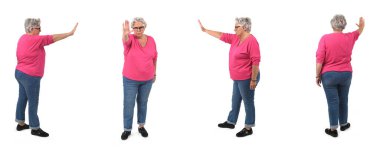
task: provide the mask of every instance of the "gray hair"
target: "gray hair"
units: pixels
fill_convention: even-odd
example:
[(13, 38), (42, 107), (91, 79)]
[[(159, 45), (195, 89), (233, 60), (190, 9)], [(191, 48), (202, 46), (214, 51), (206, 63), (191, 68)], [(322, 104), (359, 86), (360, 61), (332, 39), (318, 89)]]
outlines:
[(34, 28), (39, 28), (40, 26), (41, 21), (40, 20), (39, 18), (29, 18), (25, 19), (25, 21), (24, 25), (25, 31), (26, 33), (30, 33), (33, 29)]
[(236, 23), (242, 25), (246, 32), (250, 32), (251, 30), (251, 19), (248, 17), (242, 17), (238, 18), (239, 17), (235, 18)]
[(136, 22), (141, 22), (144, 26), (146, 29), (147, 24), (143, 18), (141, 17), (135, 17), (132, 22), (131, 27), (132, 29), (134, 25)]
[(339, 30), (343, 31), (341, 30), (345, 29), (345, 27), (347, 24), (346, 20), (344, 16), (340, 14), (336, 14), (331, 20), (330, 22), (333, 29), (335, 30)]

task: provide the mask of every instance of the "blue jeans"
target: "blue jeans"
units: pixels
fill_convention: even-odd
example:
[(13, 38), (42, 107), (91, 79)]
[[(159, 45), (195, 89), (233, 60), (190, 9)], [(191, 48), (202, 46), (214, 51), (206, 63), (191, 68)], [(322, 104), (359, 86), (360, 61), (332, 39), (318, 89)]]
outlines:
[(347, 124), (348, 111), (348, 97), (352, 76), (352, 72), (327, 72), (323, 74), (321, 78), (323, 86), (326, 95), (328, 106), (329, 119), (330, 123), (330, 129), (334, 129), (338, 128), (338, 121), (341, 126), (343, 126)]
[[(237, 121), (239, 114), (242, 99), (244, 102), (245, 110), (246, 114), (245, 121), (245, 127), (251, 127), (255, 126), (255, 113), (254, 98), (254, 94), (255, 90), (251, 90), (250, 87), (250, 83), (251, 79), (246, 79), (248, 80), (234, 80), (233, 87), (232, 104), (232, 108), (228, 116), (227, 122), (235, 125)], [(258, 73), (257, 80), (257, 85), (260, 79), (260, 73)]]
[(38, 108), (39, 99), (40, 85), (41, 77), (36, 77), (28, 75), (16, 69), (15, 74), (16, 80), (18, 81), (19, 85), (19, 96), (16, 109), (16, 122), (21, 123), (21, 122), (25, 122), (25, 111), (27, 103), (28, 100), (29, 102), (28, 110), (29, 114), (29, 124), (31, 129), (36, 129), (40, 128), (39, 118), (37, 114)]
[[(135, 100), (137, 103), (137, 123), (140, 125), (144, 125), (145, 123), (147, 111), (147, 105), (148, 99), (153, 82), (153, 80), (143, 81), (137, 81), (129, 79), (125, 77), (123, 77), (124, 99), (123, 119), (124, 127), (124, 131), (131, 131), (132, 129), (132, 125), (134, 112)], [(136, 101), (136, 97), (137, 95), (137, 99)]]

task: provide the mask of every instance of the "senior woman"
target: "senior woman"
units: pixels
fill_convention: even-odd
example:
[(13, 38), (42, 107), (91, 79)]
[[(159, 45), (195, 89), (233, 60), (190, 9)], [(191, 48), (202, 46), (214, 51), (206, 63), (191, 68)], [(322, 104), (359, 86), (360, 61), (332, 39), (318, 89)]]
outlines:
[(137, 17), (132, 20), (131, 27), (134, 30), (132, 35), (130, 29), (128, 20), (127, 19), (123, 25), (123, 31), (122, 40), (124, 48), (124, 57), (123, 78), (124, 98), (123, 119), (124, 127), (124, 131), (121, 136), (121, 140), (126, 140), (129, 136), (131, 134), (134, 110), (135, 102), (137, 103), (137, 122), (139, 126), (137, 131), (144, 137), (148, 137), (148, 132), (144, 127), (146, 118), (147, 110), (147, 104), (149, 95), (156, 76), (156, 68), (157, 54), (156, 45), (154, 39), (150, 36), (144, 34), (147, 24), (144, 19), (140, 17)]
[(199, 22), (202, 31), (231, 45), (229, 53), (229, 66), (230, 76), (233, 81), (232, 110), (229, 113), (227, 120), (223, 123), (217, 124), (221, 128), (227, 128), (234, 129), (237, 121), (240, 109), (241, 101), (244, 101), (245, 110), (246, 114), (245, 121), (245, 127), (241, 131), (236, 134), (237, 137), (243, 137), (252, 134), (252, 128), (255, 124), (255, 115), (254, 96), (256, 85), (258, 84), (260, 77), (259, 68), (260, 56), (260, 52), (259, 45), (255, 37), (250, 33), (251, 29), (251, 19), (247, 17), (235, 18), (235, 29), (234, 27), (235, 34), (231, 34), (214, 31), (207, 29)]
[[(24, 25), (26, 34), (23, 34), (20, 38), (18, 42), (17, 49), (17, 64), (15, 74), (16, 79), (19, 84), (19, 94), (16, 111), (16, 121), (18, 124), (15, 130), (19, 131), (31, 128), (31, 134), (42, 137), (47, 137), (50, 135), (41, 129), (39, 119), (37, 113), (39, 101), (40, 86), (40, 82), (44, 74), (45, 58), (45, 51), (44, 46), (48, 45), (66, 38), (73, 35), (75, 33), (78, 23), (75, 26), (70, 32), (61, 34), (45, 35), (40, 35), (41, 29), (40, 23), (41, 23), (40, 19), (36, 18), (26, 18)], [(27, 101), (29, 105), (28, 108), (29, 118), (29, 122), (30, 126), (25, 123), (25, 112)]]
[(351, 127), (347, 120), (348, 114), (348, 95), (352, 77), (351, 56), (355, 42), (364, 29), (365, 23), (362, 17), (359, 20), (358, 29), (352, 32), (346, 33), (342, 33), (346, 25), (346, 20), (343, 15), (337, 14), (330, 21), (333, 31), (332, 33), (324, 35), (320, 40), (316, 55), (316, 82), (318, 87), (322, 82), (325, 93), (327, 99), (330, 128), (325, 129), (325, 133), (336, 138), (338, 135), (337, 129), (339, 125), (342, 132)]

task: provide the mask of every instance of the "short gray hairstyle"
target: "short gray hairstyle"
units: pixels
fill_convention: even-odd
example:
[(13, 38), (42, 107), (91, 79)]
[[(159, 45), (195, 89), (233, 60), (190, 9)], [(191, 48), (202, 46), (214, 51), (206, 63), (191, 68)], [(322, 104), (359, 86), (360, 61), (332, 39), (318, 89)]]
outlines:
[(250, 32), (251, 30), (251, 19), (248, 17), (238, 17), (236, 18), (235, 19), (236, 23), (242, 25), (246, 32)]
[(132, 22), (131, 27), (132, 29), (133, 27), (136, 22), (140, 22), (143, 23), (143, 24), (146, 29), (147, 24), (143, 18), (141, 17), (135, 17)]
[(344, 16), (340, 14), (336, 14), (331, 20), (330, 22), (333, 29), (336, 30), (341, 30), (345, 29), (345, 27), (347, 24), (346, 20)]
[(25, 19), (25, 21), (24, 25), (25, 31), (26, 33), (30, 33), (33, 29), (34, 28), (40, 28), (40, 24), (41, 22), (39, 18), (29, 18)]

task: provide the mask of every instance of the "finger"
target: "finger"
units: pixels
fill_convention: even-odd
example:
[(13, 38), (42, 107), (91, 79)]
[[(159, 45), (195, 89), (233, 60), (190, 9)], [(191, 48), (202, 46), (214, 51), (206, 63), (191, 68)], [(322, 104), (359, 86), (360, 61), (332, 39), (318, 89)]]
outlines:
[(203, 26), (200, 20), (198, 18), (198, 22), (199, 24), (203, 29)]
[(126, 28), (129, 28), (129, 21), (127, 19), (125, 23)]
[(319, 87), (320, 85), (320, 84), (318, 80), (316, 81), (318, 82), (316, 82)]
[(74, 32), (76, 28), (77, 28), (78, 24), (78, 23), (79, 22), (77, 22), (74, 27), (73, 30)]

